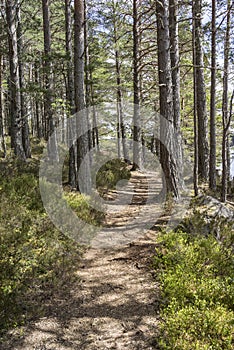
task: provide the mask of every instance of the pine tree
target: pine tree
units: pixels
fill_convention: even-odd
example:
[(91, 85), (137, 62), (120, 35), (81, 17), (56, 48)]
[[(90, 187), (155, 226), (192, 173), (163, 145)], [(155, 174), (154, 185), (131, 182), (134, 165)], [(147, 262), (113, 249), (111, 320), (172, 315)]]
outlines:
[(175, 157), (176, 155), (173, 145), (170, 149), (169, 145), (176, 144), (176, 140), (172, 139), (177, 135), (172, 132), (174, 123), (174, 105), (172, 81), (171, 61), (170, 50), (169, 18), (169, 1), (165, 0), (160, 2), (156, 1), (157, 25), (158, 55), (159, 93), (160, 91), (160, 113), (161, 117), (160, 132), (160, 160), (165, 180), (165, 189), (167, 193), (172, 193), (177, 199), (180, 195), (179, 190), (179, 180), (177, 164)]
[(11, 145), (14, 150), (15, 155), (20, 159), (24, 161), (26, 157), (23, 145), (22, 132), (21, 102), (20, 89), (19, 61), (18, 51), (17, 36), (17, 28), (18, 24), (17, 22), (18, 16), (17, 18), (18, 5), (19, 7), (18, 1), (10, 0), (6, 0), (6, 18), (7, 22), (9, 51), (10, 73), (10, 105), (11, 127)]
[(208, 176), (208, 155), (209, 157), (208, 148), (208, 124), (206, 104), (206, 92), (204, 74), (203, 50), (202, 43), (202, 37), (203, 37), (201, 20), (202, 16), (202, 0), (193, 0), (193, 8), (194, 30), (194, 46), (195, 50), (194, 61), (195, 74), (196, 84), (196, 105), (193, 107), (196, 108), (197, 118), (198, 147), (199, 151), (198, 156), (198, 174), (201, 180), (207, 180)]
[(88, 125), (87, 114), (85, 110), (85, 101), (84, 78), (84, 9), (84, 5), (82, 0), (75, 0), (74, 3), (74, 49), (74, 82), (75, 104), (76, 112), (78, 113), (77, 122), (77, 129), (81, 136), (79, 138), (77, 142), (77, 167), (78, 171), (77, 182), (78, 180), (77, 186), (80, 191), (90, 195), (91, 189), (91, 180), (90, 157), (88, 156), (89, 150), (89, 144)]
[(217, 72), (216, 65), (216, 36), (217, 38), (216, 31), (216, 0), (212, 0), (212, 32), (211, 55), (211, 79), (210, 102), (210, 151), (209, 174), (209, 185), (212, 190), (216, 190), (216, 76)]
[(139, 18), (139, 9), (141, 1), (137, 0), (133, 0), (133, 84), (134, 104), (133, 127), (133, 165), (132, 170), (136, 170), (142, 168), (142, 151), (141, 142), (142, 136), (140, 106), (140, 98), (139, 75)]
[(227, 0), (227, 9), (226, 28), (224, 48), (224, 63), (223, 84), (223, 88), (222, 111), (223, 134), (222, 143), (222, 183), (221, 198), (222, 202), (226, 202), (227, 192), (228, 167), (227, 151), (228, 147), (227, 142), (228, 144), (228, 134), (231, 120), (231, 116), (229, 116), (228, 109), (228, 90), (229, 66), (230, 44), (231, 19), (231, 0)]

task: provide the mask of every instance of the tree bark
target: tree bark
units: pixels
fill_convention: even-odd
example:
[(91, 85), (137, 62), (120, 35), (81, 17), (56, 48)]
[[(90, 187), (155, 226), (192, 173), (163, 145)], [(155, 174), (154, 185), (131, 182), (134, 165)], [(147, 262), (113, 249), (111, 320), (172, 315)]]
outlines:
[(195, 42), (195, 28), (194, 21), (195, 19), (193, 17), (192, 32), (192, 37), (193, 57), (193, 102), (194, 106), (193, 111), (194, 134), (194, 167), (193, 172), (194, 196), (198, 196), (199, 192), (198, 181), (198, 130), (197, 111), (197, 107), (196, 109), (197, 103), (197, 92), (196, 94), (197, 89), (197, 85), (196, 74), (197, 76), (196, 67), (195, 60), (196, 55)]
[(73, 114), (75, 110), (74, 101), (74, 81), (73, 66), (72, 49), (73, 51), (72, 40), (72, 21), (71, 6), (72, 0), (65, 0), (65, 24), (66, 40), (66, 44), (67, 66), (67, 82), (66, 93), (69, 113)]
[[(39, 139), (41, 139), (43, 136), (45, 139), (44, 127), (42, 122), (42, 118), (40, 116), (40, 104), (38, 100), (38, 98), (36, 95), (35, 102), (35, 127), (36, 131), (35, 136)], [(34, 80), (37, 87), (39, 86), (39, 79), (40, 81), (39, 73), (39, 69), (38, 64), (36, 61), (34, 64)]]
[(209, 186), (211, 190), (216, 190), (216, 70), (216, 14), (216, 0), (212, 0), (212, 31), (211, 54), (211, 78), (210, 101), (210, 151), (209, 172)]
[(169, 24), (168, 17), (169, 19), (169, 4), (168, 0), (164, 0), (160, 1), (156, 1), (157, 25), (158, 56), (159, 91), (160, 97), (160, 113), (161, 117), (160, 132), (160, 160), (165, 179), (165, 189), (167, 193), (173, 193), (174, 197), (179, 198), (179, 182), (177, 164), (175, 157), (175, 150), (173, 146), (177, 141), (172, 137), (176, 137), (176, 133), (173, 133), (174, 127), (174, 116), (173, 93), (171, 69), (170, 47)]
[[(123, 155), (123, 159), (124, 157), (125, 162), (129, 163), (129, 158), (127, 145), (126, 138), (126, 133), (124, 120), (123, 101), (121, 74), (120, 56), (118, 38), (118, 30), (116, 20), (115, 4), (113, 2), (113, 14), (114, 36), (115, 58), (116, 81), (117, 87), (117, 119), (118, 117), (117, 126), (118, 148), (119, 157), (121, 157), (121, 152)], [(122, 143), (122, 147), (121, 146)], [(122, 148), (122, 152), (121, 151)]]
[(81, 135), (78, 140), (77, 145), (77, 165), (79, 176), (77, 179), (77, 186), (78, 190), (87, 194), (91, 193), (91, 178), (90, 157), (88, 156), (89, 148), (88, 122), (85, 107), (84, 80), (84, 11), (84, 5), (83, 0), (75, 0), (74, 3), (74, 49), (74, 80), (75, 102), (76, 112), (80, 112), (77, 119), (77, 128)]
[(28, 121), (27, 110), (25, 98), (25, 84), (24, 73), (23, 56), (22, 58), (23, 52), (23, 37), (21, 23), (20, 13), (20, 9), (18, 7), (17, 16), (18, 25), (17, 27), (18, 49), (18, 54), (19, 74), (20, 92), (21, 108), (22, 130), (22, 137), (23, 147), (25, 152), (26, 158), (31, 158), (30, 134), (30, 133)]
[[(71, 0), (65, 0), (65, 16), (66, 38), (66, 44), (67, 66), (67, 77), (66, 96), (68, 108), (69, 117), (73, 115), (75, 110), (74, 107), (74, 82), (72, 54), (72, 27), (71, 4)], [(72, 188), (76, 188), (77, 184), (76, 173), (76, 153), (75, 149), (76, 145), (76, 141), (69, 149), (69, 178), (68, 180), (69, 184)], [(70, 138), (72, 134), (72, 129), (71, 131), (69, 127), (68, 134), (68, 138)]]
[(174, 115), (174, 126), (176, 130), (180, 130), (180, 76), (179, 59), (180, 61), (179, 54), (179, 42), (178, 23), (177, 19), (178, 15), (178, 0), (169, 0), (169, 22), (170, 44), (170, 55), (171, 61), (172, 77), (173, 93)]
[(228, 176), (227, 155), (227, 149), (228, 135), (230, 123), (230, 117), (228, 120), (228, 88), (229, 66), (230, 44), (230, 35), (231, 17), (231, 13), (230, 9), (231, 1), (227, 0), (227, 9), (226, 32), (225, 36), (224, 55), (224, 64), (223, 83), (223, 87), (222, 110), (222, 120), (223, 126), (222, 149), (222, 180), (221, 201), (226, 203), (227, 195), (227, 180)]
[(142, 157), (141, 134), (141, 125), (140, 104), (140, 99), (139, 92), (140, 94), (139, 83), (139, 47), (138, 18), (138, 14), (139, 0), (133, 0), (133, 77), (134, 99), (134, 104), (133, 127), (133, 164), (132, 171), (142, 168)]
[(9, 57), (10, 65), (10, 105), (11, 127), (11, 145), (14, 150), (15, 155), (20, 159), (24, 161), (26, 158), (23, 146), (22, 135), (22, 126), (21, 109), (20, 88), (19, 65), (18, 49), (17, 40), (17, 12), (18, 2), (11, 0), (6, 0), (6, 15), (8, 30)]
[(0, 54), (0, 147), (1, 157), (5, 158), (6, 154), (6, 149), (4, 133), (3, 116), (3, 101), (2, 80), (2, 57)]
[(51, 90), (52, 86), (51, 77), (51, 35), (50, 23), (49, 4), (49, 0), (42, 0), (43, 18), (43, 23), (44, 45), (44, 71), (45, 87), (46, 91), (44, 97), (44, 110), (47, 127), (46, 130), (46, 138), (47, 140), (53, 131), (52, 129), (51, 131), (52, 112), (52, 101)]
[(52, 104), (52, 75), (51, 52), (51, 36), (50, 19), (49, 0), (42, 0), (43, 20), (44, 47), (44, 76), (45, 82), (44, 105), (44, 111), (46, 123), (46, 140), (48, 140), (48, 153), (50, 158), (55, 160), (58, 159), (57, 143), (56, 138), (54, 131), (55, 130), (53, 117)]
[(91, 100), (92, 106), (92, 134), (93, 148), (97, 148), (96, 149), (98, 152), (100, 150), (99, 143), (99, 132), (97, 124), (97, 113), (95, 105), (94, 93), (93, 82), (93, 76), (91, 67), (89, 67), (90, 85)]
[(88, 30), (87, 9), (87, 5), (86, 0), (82, 0), (84, 1), (84, 40), (85, 60), (85, 95), (86, 107), (86, 111), (88, 126), (88, 133), (89, 147), (90, 153), (89, 151), (90, 157), (90, 164), (92, 164), (92, 146), (93, 144), (92, 139), (93, 135), (91, 123), (90, 118), (91, 97), (91, 92), (90, 85), (89, 80), (90, 82), (89, 69), (90, 62), (89, 43), (88, 34), (89, 28)]
[(207, 117), (206, 102), (206, 93), (204, 75), (203, 51), (202, 44), (202, 36), (203, 38), (201, 18), (202, 14), (202, 0), (193, 0), (193, 16), (194, 20), (195, 48), (195, 55), (196, 79), (196, 106), (193, 107), (197, 109), (198, 131), (198, 146), (199, 150), (198, 157), (198, 175), (202, 181), (206, 181), (208, 177), (208, 164), (209, 160), (208, 141), (207, 137), (208, 133), (207, 127), (208, 123)]
[(176, 152), (175, 160), (177, 163), (178, 174), (178, 178), (180, 182), (180, 186), (184, 187), (183, 178), (183, 165), (182, 161), (183, 155), (182, 145), (181, 128), (180, 130), (181, 122), (180, 99), (180, 66), (179, 41), (178, 18), (178, 0), (169, 0), (169, 24), (170, 46), (170, 53), (172, 76), (173, 98), (174, 115), (173, 119), (174, 123), (174, 128), (178, 142)]

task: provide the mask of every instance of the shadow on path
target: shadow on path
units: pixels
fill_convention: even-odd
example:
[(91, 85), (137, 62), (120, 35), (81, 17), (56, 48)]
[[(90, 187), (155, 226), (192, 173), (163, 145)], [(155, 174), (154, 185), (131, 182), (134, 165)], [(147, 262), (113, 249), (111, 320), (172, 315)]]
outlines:
[[(19, 330), (10, 332), (7, 341), (0, 345), (0, 350), (104, 350), (108, 349), (135, 350), (146, 350), (157, 349), (157, 328), (159, 315), (158, 311), (159, 291), (150, 267), (155, 250), (156, 232), (151, 230), (143, 238), (122, 247), (113, 249), (98, 249), (92, 248), (87, 251), (79, 265), (77, 273), (77, 281), (58, 290), (50, 297), (46, 296), (41, 305), (43, 317), (32, 321), (24, 327), (21, 335)], [(37, 299), (34, 304), (38, 304)]]

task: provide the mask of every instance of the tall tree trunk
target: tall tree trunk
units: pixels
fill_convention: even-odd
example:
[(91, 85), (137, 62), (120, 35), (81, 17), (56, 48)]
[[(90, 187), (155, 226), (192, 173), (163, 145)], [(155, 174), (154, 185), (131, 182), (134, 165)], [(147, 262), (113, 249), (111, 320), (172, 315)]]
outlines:
[[(89, 72), (90, 58), (89, 49), (88, 30), (87, 9), (87, 7), (86, 0), (82, 0), (84, 1), (84, 40), (85, 60), (85, 94), (86, 108), (86, 112), (88, 125), (88, 129), (89, 149), (91, 151), (92, 150), (92, 146), (93, 144), (92, 139), (93, 135), (92, 130), (90, 119), (91, 93), (90, 84), (89, 82), (90, 80)], [(90, 152), (90, 160), (90, 161), (92, 165), (92, 152)]]
[[(35, 119), (36, 117), (35, 124), (36, 134), (35, 136), (39, 139), (41, 139), (42, 136), (45, 137), (45, 135), (43, 131), (44, 130), (40, 116), (40, 108), (39, 106), (40, 104), (38, 100), (38, 98), (36, 95), (35, 102)], [(34, 65), (34, 79), (36, 86), (39, 86), (39, 68), (37, 62), (35, 62)]]
[(195, 27), (194, 23), (195, 19), (193, 17), (192, 30), (192, 37), (193, 57), (193, 68), (194, 66), (193, 73), (193, 102), (194, 106), (193, 111), (194, 134), (194, 169), (193, 174), (194, 192), (194, 196), (198, 196), (199, 192), (198, 179), (198, 130), (197, 111), (197, 107), (196, 109), (197, 103), (197, 92), (196, 94), (197, 89), (197, 85), (196, 74), (197, 76), (196, 67), (195, 60), (196, 55), (195, 42)]
[(171, 61), (172, 77), (173, 93), (174, 115), (174, 126), (176, 130), (180, 130), (180, 79), (179, 56), (179, 44), (178, 21), (178, 0), (169, 0), (169, 22), (170, 44), (170, 53)]
[(83, 0), (75, 0), (74, 3), (74, 48), (74, 79), (75, 101), (76, 112), (79, 112), (79, 115), (77, 119), (77, 128), (81, 135), (78, 140), (77, 145), (77, 166), (79, 175), (78, 180), (77, 186), (78, 190), (87, 194), (91, 193), (91, 178), (90, 157), (87, 157), (89, 150), (89, 143), (88, 126), (87, 115), (85, 109), (84, 81), (84, 7)]
[(21, 107), (22, 129), (22, 137), (23, 145), (26, 157), (27, 158), (31, 158), (31, 157), (30, 134), (28, 120), (26, 103), (25, 98), (25, 91), (24, 93), (25, 87), (24, 72), (23, 59), (22, 54), (23, 56), (23, 41), (21, 23), (20, 13), (20, 9), (18, 7), (17, 16), (18, 24), (17, 28), (18, 48), (18, 53), (19, 61), (18, 59), (19, 69), (19, 73), (20, 91)]
[(69, 113), (73, 114), (75, 110), (74, 103), (74, 80), (73, 67), (72, 48), (73, 50), (72, 41), (72, 23), (71, 6), (72, 0), (65, 0), (65, 16), (66, 38), (66, 44), (67, 66), (67, 82), (66, 93), (68, 105)]
[(5, 157), (6, 155), (6, 149), (4, 133), (3, 116), (3, 92), (2, 87), (3, 83), (2, 78), (2, 56), (0, 53), (0, 147), (1, 157)]
[[(66, 95), (68, 107), (69, 115), (73, 115), (74, 111), (74, 77), (73, 72), (72, 49), (72, 27), (71, 4), (71, 0), (65, 0), (65, 13), (66, 35), (66, 44), (67, 66), (67, 78)], [(76, 174), (76, 159), (75, 161), (76, 154), (75, 150), (76, 142), (70, 147), (69, 152), (69, 184), (72, 188), (76, 188), (77, 183)], [(73, 131), (69, 129), (68, 132), (68, 139)]]
[[(92, 110), (92, 134), (91, 138), (92, 142), (92, 148), (96, 149), (98, 151), (100, 150), (99, 145), (99, 132), (97, 122), (97, 113), (95, 103), (94, 91), (93, 82), (93, 77), (92, 64), (90, 64), (91, 59), (90, 52), (88, 52), (88, 54), (89, 60), (88, 58), (89, 64), (88, 62), (86, 67), (87, 71), (88, 83), (89, 84), (85, 83), (90, 86), (89, 87), (88, 91), (89, 97), (89, 104), (93, 107), (89, 110)], [(86, 80), (87, 82), (87, 77)]]
[(100, 150), (99, 143), (99, 132), (97, 124), (97, 113), (95, 105), (94, 93), (93, 82), (93, 76), (91, 67), (89, 67), (90, 86), (91, 99), (92, 109), (92, 134), (93, 148), (97, 148), (96, 149), (98, 152)]
[(51, 134), (53, 130), (50, 129), (51, 125), (52, 115), (52, 101), (51, 90), (52, 86), (51, 79), (51, 32), (50, 23), (49, 4), (49, 0), (42, 0), (43, 18), (43, 23), (44, 45), (44, 73), (45, 87), (46, 91), (44, 95), (44, 111), (46, 122), (46, 139), (48, 139)]
[(6, 0), (6, 15), (8, 30), (9, 55), (10, 67), (10, 104), (11, 126), (11, 145), (14, 150), (15, 155), (21, 160), (25, 160), (26, 158), (23, 146), (22, 135), (22, 126), (21, 109), (20, 88), (19, 65), (18, 51), (17, 38), (17, 12), (18, 2), (13, 0)]
[(168, 19), (169, 17), (169, 4), (168, 0), (161, 0), (160, 2), (156, 0), (157, 26), (158, 56), (159, 91), (160, 95), (160, 113), (161, 117), (160, 134), (161, 138), (160, 149), (160, 160), (165, 179), (165, 189), (167, 193), (172, 193), (177, 199), (179, 196), (179, 184), (177, 164), (175, 158), (174, 147), (169, 149), (169, 145), (176, 144), (176, 140), (171, 139), (177, 135), (172, 133), (174, 121), (173, 89), (172, 84), (170, 48), (169, 23)]
[(134, 98), (134, 104), (133, 127), (133, 165), (132, 170), (136, 170), (142, 167), (142, 151), (141, 140), (141, 125), (140, 104), (140, 99), (139, 92), (140, 94), (139, 83), (139, 37), (138, 26), (139, 22), (138, 17), (138, 9), (140, 1), (138, 0), (133, 0), (133, 76)]
[[(115, 4), (113, 1), (114, 31), (114, 36), (115, 58), (116, 79), (117, 89), (117, 111), (118, 121), (117, 130), (119, 157), (121, 157), (121, 148), (122, 150), (124, 160), (128, 163), (129, 162), (129, 158), (127, 145), (126, 138), (126, 133), (124, 121), (123, 99), (122, 89), (121, 72), (120, 58), (118, 38), (118, 30), (116, 21)], [(121, 146), (122, 143), (122, 148)]]
[(45, 82), (44, 105), (44, 111), (46, 122), (46, 140), (49, 140), (48, 145), (48, 153), (51, 159), (57, 159), (58, 156), (57, 151), (57, 145), (56, 138), (54, 132), (54, 124), (52, 106), (52, 84), (51, 49), (51, 36), (50, 19), (49, 0), (42, 0), (43, 20), (44, 45), (44, 72)]
[(120, 110), (118, 102), (117, 103), (117, 153), (119, 160), (121, 157), (121, 153), (122, 155), (121, 148), (121, 136), (120, 119)]
[(223, 126), (222, 149), (222, 180), (221, 201), (226, 203), (227, 191), (227, 180), (228, 176), (227, 155), (227, 149), (228, 135), (230, 123), (230, 117), (228, 120), (228, 88), (229, 66), (230, 44), (230, 37), (231, 15), (230, 7), (231, 5), (231, 1), (227, 0), (227, 11), (226, 32), (225, 36), (224, 55), (224, 64), (223, 83), (223, 87), (222, 110), (222, 120)]
[(183, 165), (182, 161), (183, 155), (182, 145), (181, 128), (180, 130), (181, 123), (180, 100), (180, 70), (179, 63), (180, 65), (179, 44), (178, 16), (178, 0), (169, 0), (169, 24), (170, 46), (170, 56), (171, 62), (173, 95), (174, 117), (173, 119), (174, 123), (174, 127), (176, 134), (177, 132), (178, 143), (176, 151), (177, 155), (176, 154), (175, 161), (177, 162), (178, 176), (179, 181), (181, 186), (183, 186)]
[(227, 152), (227, 193), (228, 193), (230, 189), (231, 173), (230, 174), (231, 170), (231, 159), (230, 142), (230, 130), (229, 128), (227, 135), (227, 146), (226, 144)]
[(202, 24), (201, 20), (202, 14), (202, 0), (193, 0), (193, 16), (194, 20), (195, 48), (196, 83), (196, 104), (195, 108), (197, 108), (198, 132), (198, 146), (199, 150), (198, 157), (198, 174), (201, 180), (207, 180), (208, 176), (208, 166), (209, 158), (208, 141), (207, 137), (208, 133), (207, 127), (208, 119), (207, 121), (206, 98), (206, 94), (204, 74), (203, 52), (202, 43), (202, 39), (203, 35), (202, 30)]
[[(137, 16), (138, 14), (138, 23), (137, 27), (138, 31), (138, 45), (139, 49), (138, 50), (139, 54), (138, 61), (138, 67), (140, 67), (142, 62), (142, 43), (144, 42), (143, 35), (144, 29), (142, 24), (143, 10), (144, 12), (142, 5), (142, 0), (140, 0), (138, 6), (139, 10)], [(143, 84), (144, 86), (143, 75), (143, 69), (138, 68), (139, 94), (139, 102), (140, 106), (142, 106), (144, 101)], [(144, 127), (141, 121), (141, 136), (140, 134), (141, 140), (141, 146), (142, 144), (141, 151), (141, 161), (143, 165), (145, 161), (145, 144)]]
[(216, 0), (212, 0), (212, 31), (211, 54), (211, 78), (210, 101), (210, 151), (209, 172), (209, 186), (211, 190), (216, 190)]

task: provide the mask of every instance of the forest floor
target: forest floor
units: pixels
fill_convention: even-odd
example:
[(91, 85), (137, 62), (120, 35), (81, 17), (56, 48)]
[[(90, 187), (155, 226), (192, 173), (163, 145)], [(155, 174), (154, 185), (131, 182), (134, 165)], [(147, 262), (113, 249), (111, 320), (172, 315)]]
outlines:
[[(143, 234), (131, 242), (126, 244), (102, 247), (97, 244), (87, 250), (79, 264), (77, 271), (77, 281), (53, 294), (48, 293), (45, 297), (44, 304), (46, 311), (40, 319), (30, 321), (20, 330), (15, 330), (9, 333), (8, 338), (0, 347), (3, 350), (97, 350), (111, 349), (142, 350), (157, 349), (157, 329), (159, 317), (159, 287), (155, 281), (153, 269), (151, 265), (156, 243), (157, 230), (146, 230)], [(147, 187), (143, 174), (135, 172), (130, 181), (140, 184), (138, 194), (135, 186), (133, 199), (129, 209), (120, 216), (110, 212), (106, 217), (105, 226), (107, 230), (111, 228), (111, 233), (120, 232), (128, 220), (138, 216), (147, 193)], [(128, 229), (132, 231), (131, 224)]]

